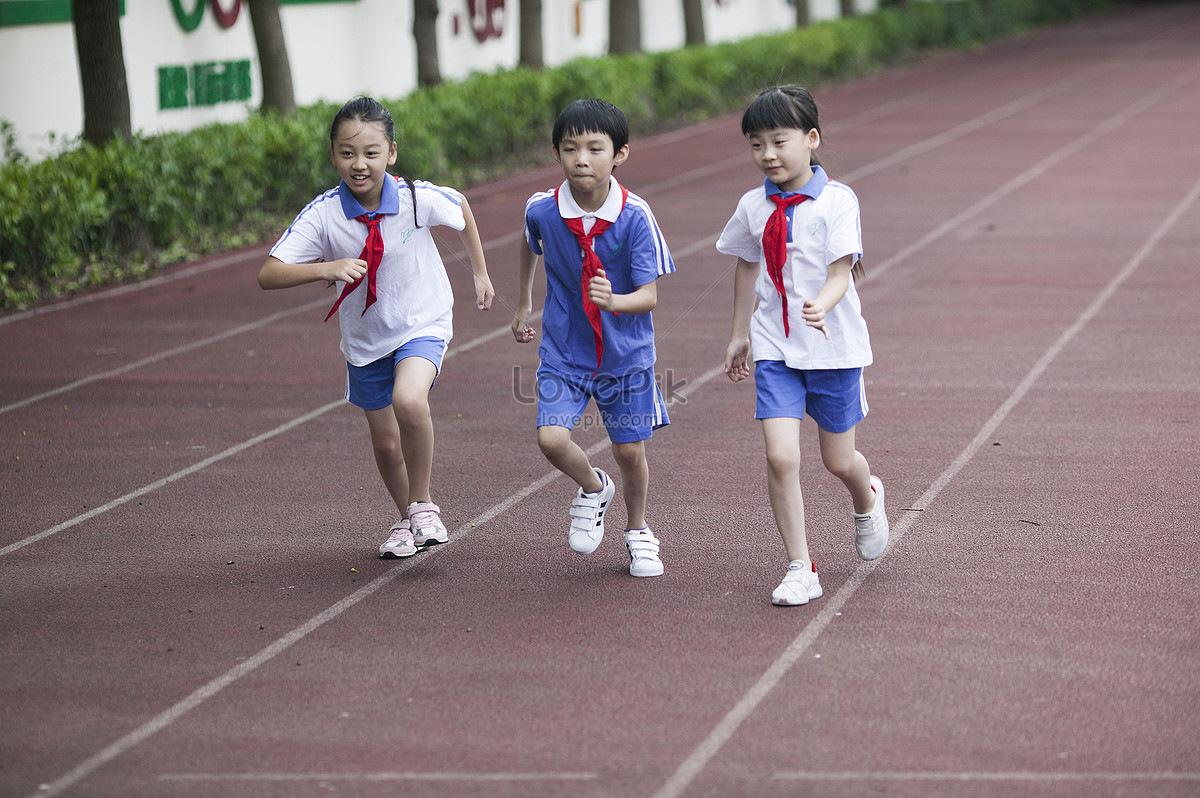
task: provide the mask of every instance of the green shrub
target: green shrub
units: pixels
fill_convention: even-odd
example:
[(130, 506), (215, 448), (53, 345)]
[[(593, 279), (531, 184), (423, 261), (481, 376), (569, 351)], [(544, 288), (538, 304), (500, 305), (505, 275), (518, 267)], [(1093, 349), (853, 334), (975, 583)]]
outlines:
[[(30, 163), (13, 150), (11, 125), (0, 126), (0, 310), (19, 309), (45, 299), (100, 284), (139, 278), (165, 263), (224, 248), (272, 239), (310, 199), (334, 184), (337, 176), (329, 160), (328, 131), (336, 105), (324, 103), (298, 109), (293, 115), (257, 114), (238, 124), (214, 124), (184, 133), (167, 133), (94, 147), (83, 144), (40, 163)], [(638, 135), (737, 110), (761, 87), (793, 82), (811, 85), (853, 77), (903, 62), (930, 48), (968, 46), (1035, 25), (1049, 23), (1096, 10), (1110, 0), (955, 0), (951, 2), (914, 2), (906, 8), (887, 7), (873, 14), (740, 41), (660, 53), (577, 59), (541, 72), (520, 68), (473, 75), (467, 80), (415, 91), (403, 98), (380, 98), (394, 113), (400, 146), (397, 173), (462, 187), (549, 158), (550, 125), (561, 108), (582, 95), (601, 97), (622, 107)]]

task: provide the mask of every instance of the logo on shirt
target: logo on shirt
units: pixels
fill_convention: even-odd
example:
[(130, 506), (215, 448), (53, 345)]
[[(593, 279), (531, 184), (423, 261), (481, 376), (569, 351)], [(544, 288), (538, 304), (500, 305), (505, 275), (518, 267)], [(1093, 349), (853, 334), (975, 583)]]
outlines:
[(810, 226), (810, 236), (815, 237), (825, 230), (826, 224), (824, 220), (817, 220)]
[(399, 244), (402, 245), (407, 244), (414, 232), (412, 228), (406, 230), (399, 234)]

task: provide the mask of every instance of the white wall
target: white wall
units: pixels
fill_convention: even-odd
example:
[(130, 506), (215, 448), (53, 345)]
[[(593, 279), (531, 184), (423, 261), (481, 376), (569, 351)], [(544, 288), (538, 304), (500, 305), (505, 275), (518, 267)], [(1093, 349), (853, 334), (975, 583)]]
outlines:
[[(121, 26), (134, 129), (144, 132), (189, 129), (209, 122), (242, 120), (261, 100), (261, 86), (249, 14), (244, 2), (235, 25), (223, 30), (208, 8), (195, 32), (185, 32), (175, 18), (169, 0), (126, 0)], [(290, 57), (296, 100), (301, 105), (323, 100), (339, 102), (361, 93), (386, 98), (402, 97), (416, 85), (415, 48), (412, 37), (412, 3), (408, 0), (357, 0), (353, 2), (311, 2), (282, 5), (281, 18)], [(16, 127), (17, 147), (33, 159), (44, 157), (77, 137), (82, 128), (82, 106), (73, 32), (69, 22), (0, 27), (0, 117)], [(492, 26), (500, 33), (479, 42), (472, 24), (482, 27), (486, 20), (471, 17), (469, 8), (485, 9), (489, 0), (441, 0), (437, 28), (442, 76), (460, 80), (475, 71), (491, 71), (516, 65), (519, 49), (518, 0), (492, 0)], [(549, 67), (580, 56), (599, 56), (607, 51), (608, 0), (543, 0), (543, 54)], [(159, 69), (163, 67), (250, 60), (251, 97), (209, 106), (163, 109), (159, 97)], [(710, 42), (728, 41), (791, 28), (795, 10), (788, 0), (704, 0), (706, 34)], [(684, 42), (682, 0), (641, 0), (643, 47), (649, 52), (679, 48)], [(838, 0), (809, 0), (813, 20), (837, 17)], [(858, 0), (859, 11), (872, 10), (878, 0)], [(220, 0), (221, 7), (229, 10), (242, 0)], [(185, 9), (204, 0), (185, 0)]]

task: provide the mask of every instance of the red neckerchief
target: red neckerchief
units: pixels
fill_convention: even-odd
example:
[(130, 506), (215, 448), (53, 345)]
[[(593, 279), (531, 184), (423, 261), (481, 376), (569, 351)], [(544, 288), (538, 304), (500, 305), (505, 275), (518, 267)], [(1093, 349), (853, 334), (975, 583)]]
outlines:
[(781, 299), (785, 337), (789, 336), (788, 300), (783, 281), (783, 269), (785, 265), (788, 234), (788, 227), (786, 209), (812, 199), (806, 194), (797, 194), (786, 198), (780, 194), (767, 194), (768, 198), (774, 202), (776, 207), (767, 221), (763, 232), (762, 245), (768, 274)]
[[(370, 214), (364, 214), (356, 217), (356, 220), (367, 225), (368, 229), (367, 239), (359, 259), (366, 261), (368, 265), (366, 277), (367, 285), (367, 293), (363, 313), (377, 300), (376, 287), (376, 277), (384, 250), (384, 244), (379, 228), (379, 224), (382, 218), (382, 214), (377, 214), (374, 218), (370, 218)], [(344, 286), (342, 292), (325, 318), (326, 323), (338, 309), (343, 300), (363, 282), (363, 277)]]

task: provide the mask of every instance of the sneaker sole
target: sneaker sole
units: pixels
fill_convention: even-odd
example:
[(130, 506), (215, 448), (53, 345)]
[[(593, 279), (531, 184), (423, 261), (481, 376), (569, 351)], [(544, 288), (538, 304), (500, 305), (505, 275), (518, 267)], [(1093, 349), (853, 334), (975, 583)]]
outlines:
[(380, 553), (379, 557), (382, 559), (405, 559), (414, 556), (421, 550), (417, 549), (410, 553), (400, 554), (390, 551)]
[(775, 606), (802, 606), (814, 600), (823, 596), (823, 590), (820, 590), (817, 594), (808, 596), (804, 601), (791, 601), (784, 599), (777, 599), (772, 596), (772, 604)]
[(569, 546), (572, 552), (582, 555), (590, 554), (596, 551), (604, 540), (602, 536), (593, 542), (589, 536), (585, 547), (579, 548), (576, 542), (577, 537), (569, 537)]
[(449, 542), (448, 536), (444, 538), (432, 537), (422, 541), (414, 539), (414, 544), (417, 548), (419, 550), (436, 545), (444, 544)]

